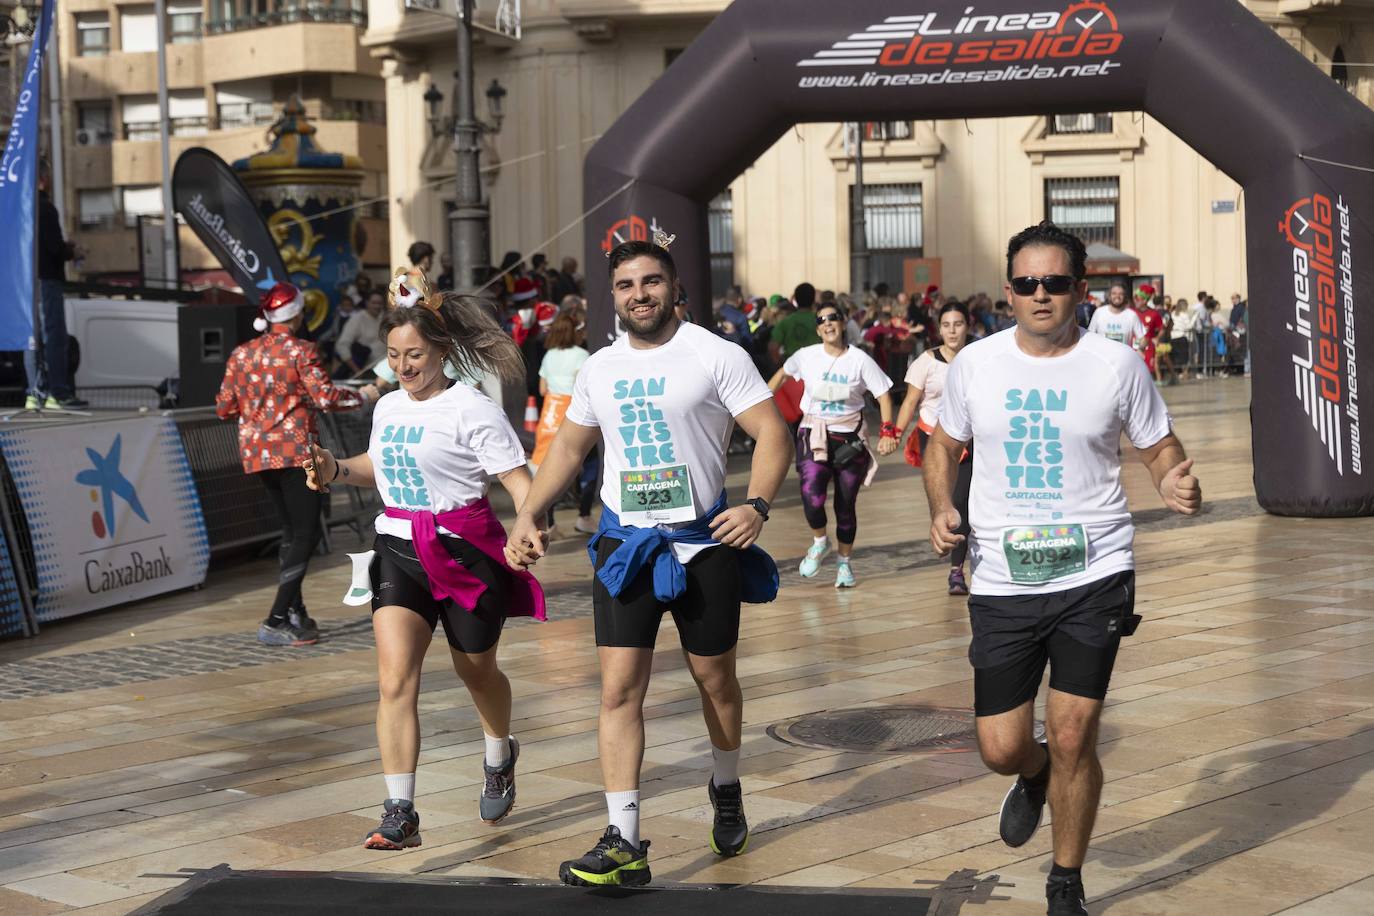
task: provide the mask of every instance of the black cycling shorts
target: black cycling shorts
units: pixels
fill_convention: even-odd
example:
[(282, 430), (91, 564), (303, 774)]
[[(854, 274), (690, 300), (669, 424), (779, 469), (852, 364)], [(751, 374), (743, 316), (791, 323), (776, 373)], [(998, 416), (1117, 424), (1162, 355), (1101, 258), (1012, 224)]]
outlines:
[(375, 554), (371, 577), (373, 611), (386, 606), (398, 606), (410, 609), (426, 620), (432, 632), (441, 620), (448, 643), (455, 650), (470, 654), (483, 653), (499, 641), (508, 600), (509, 578), (505, 569), (470, 543), (459, 538), (440, 535), (440, 541), (452, 556), (487, 586), (472, 610), (460, 607), (451, 599), (436, 600), (431, 593), (429, 580), (414, 552), (413, 543), (407, 539), (378, 534), (374, 543)]
[(1134, 614), (1134, 571), (1127, 570), (1064, 592), (1014, 596), (971, 596), (968, 606), (973, 633), (968, 656), (975, 670), (975, 715), (989, 716), (1011, 711), (1035, 697), (1047, 662), (1051, 664), (1050, 688), (1061, 692), (1099, 700), (1105, 697), (1121, 637), (1133, 633), (1140, 618)]
[[(626, 586), (619, 597), (613, 597), (598, 577), (593, 576), (593, 599), (596, 642), (598, 646), (654, 648), (662, 615), (666, 611), (672, 612), (683, 650), (697, 656), (719, 656), (731, 650), (738, 642), (741, 606), (741, 579), (738, 550), (718, 545), (701, 550), (686, 565), (686, 591), (670, 605), (661, 605), (654, 593), (651, 564), (647, 564)], [(598, 542), (595, 568), (599, 569), (621, 541), (604, 537)]]

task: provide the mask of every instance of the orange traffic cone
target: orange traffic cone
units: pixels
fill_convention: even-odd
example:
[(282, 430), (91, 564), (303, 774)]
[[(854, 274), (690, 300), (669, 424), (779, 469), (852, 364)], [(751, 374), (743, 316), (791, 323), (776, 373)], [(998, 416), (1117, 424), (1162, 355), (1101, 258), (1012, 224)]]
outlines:
[(524, 417), (524, 429), (528, 432), (532, 433), (537, 431), (539, 416), (535, 397), (531, 395), (527, 399)]

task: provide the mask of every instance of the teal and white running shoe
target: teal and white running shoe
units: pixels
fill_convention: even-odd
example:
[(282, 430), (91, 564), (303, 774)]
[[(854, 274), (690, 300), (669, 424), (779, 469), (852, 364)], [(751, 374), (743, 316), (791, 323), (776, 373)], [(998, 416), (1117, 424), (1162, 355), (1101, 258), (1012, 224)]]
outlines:
[(814, 542), (799, 565), (799, 572), (801, 576), (808, 578), (816, 576), (822, 559), (830, 550), (830, 542), (827, 538), (819, 542)]
[(835, 583), (835, 588), (851, 588), (856, 586), (856, 581), (850, 563), (847, 558), (841, 557), (838, 562)]

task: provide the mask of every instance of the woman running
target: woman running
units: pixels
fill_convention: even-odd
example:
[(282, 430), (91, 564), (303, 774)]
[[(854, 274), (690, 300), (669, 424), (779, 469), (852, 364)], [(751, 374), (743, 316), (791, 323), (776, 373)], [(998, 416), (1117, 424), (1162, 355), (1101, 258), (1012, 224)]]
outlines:
[(377, 402), (368, 452), (342, 460), (317, 447), (307, 468), (311, 488), (326, 490), (333, 482), (378, 489), (386, 508), (375, 522), (377, 533), (371, 570), (373, 621), (379, 668), (378, 738), (387, 792), (381, 824), (364, 839), (366, 848), (394, 850), (420, 845), (419, 816), (414, 807), (415, 774), (419, 751), (418, 702), (421, 668), (437, 622), (442, 621), (455, 670), (472, 696), (485, 736), (484, 783), (479, 802), (480, 817), (489, 824), (503, 819), (513, 806), (519, 743), (510, 735), (511, 687), (497, 664), (497, 647), (505, 616), (544, 617), (543, 591), (530, 575), (508, 571), (503, 556), (505, 532), (486, 497), (491, 478), (498, 479), (519, 507), (531, 483), (522, 446), (504, 413), (485, 395), (444, 375), (447, 363), (469, 378), (487, 370), (512, 379), (524, 372), (520, 353), (477, 299), (448, 292), (388, 311), (380, 326), (390, 365), (401, 387)]
[[(882, 440), (879, 445), (880, 454), (886, 455), (896, 450), (902, 434), (919, 409), (919, 419), (916, 432), (917, 444), (922, 453), (938, 419), (940, 402), (949, 365), (968, 340), (970, 320), (966, 307), (951, 299), (940, 308), (938, 326), (941, 338), (941, 345), (925, 352), (910, 366), (905, 377), (907, 391), (896, 422), (896, 438)], [(968, 595), (968, 588), (963, 568), (967, 553), (967, 536), (969, 532), (968, 503), (972, 474), (972, 442), (970, 442), (959, 465), (954, 502), (962, 520), (959, 532), (966, 536), (951, 553), (951, 566), (948, 578), (948, 595)], [(919, 451), (913, 462), (919, 465)]]
[(822, 559), (830, 550), (825, 506), (833, 479), (838, 559), (835, 588), (855, 587), (856, 583), (850, 561), (857, 530), (856, 502), (860, 488), (871, 482), (878, 465), (865, 439), (864, 394), (872, 393), (878, 402), (882, 424), (880, 435), (885, 439), (898, 434), (892, 422), (891, 381), (870, 355), (846, 342), (844, 315), (833, 302), (818, 307), (815, 318), (821, 343), (805, 347), (793, 353), (768, 383), (775, 392), (791, 377), (803, 382), (802, 417), (797, 434), (796, 458), (805, 516), (813, 534), (813, 543), (798, 567), (802, 577), (815, 577)]

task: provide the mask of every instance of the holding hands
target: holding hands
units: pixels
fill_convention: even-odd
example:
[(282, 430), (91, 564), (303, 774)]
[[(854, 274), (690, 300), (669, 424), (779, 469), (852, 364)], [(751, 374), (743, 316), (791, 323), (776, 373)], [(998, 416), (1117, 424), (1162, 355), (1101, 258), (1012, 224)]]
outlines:
[(518, 571), (527, 569), (535, 565), (547, 552), (548, 542), (547, 533), (541, 529), (532, 517), (522, 514), (517, 518), (504, 547), (505, 560), (512, 569)]

